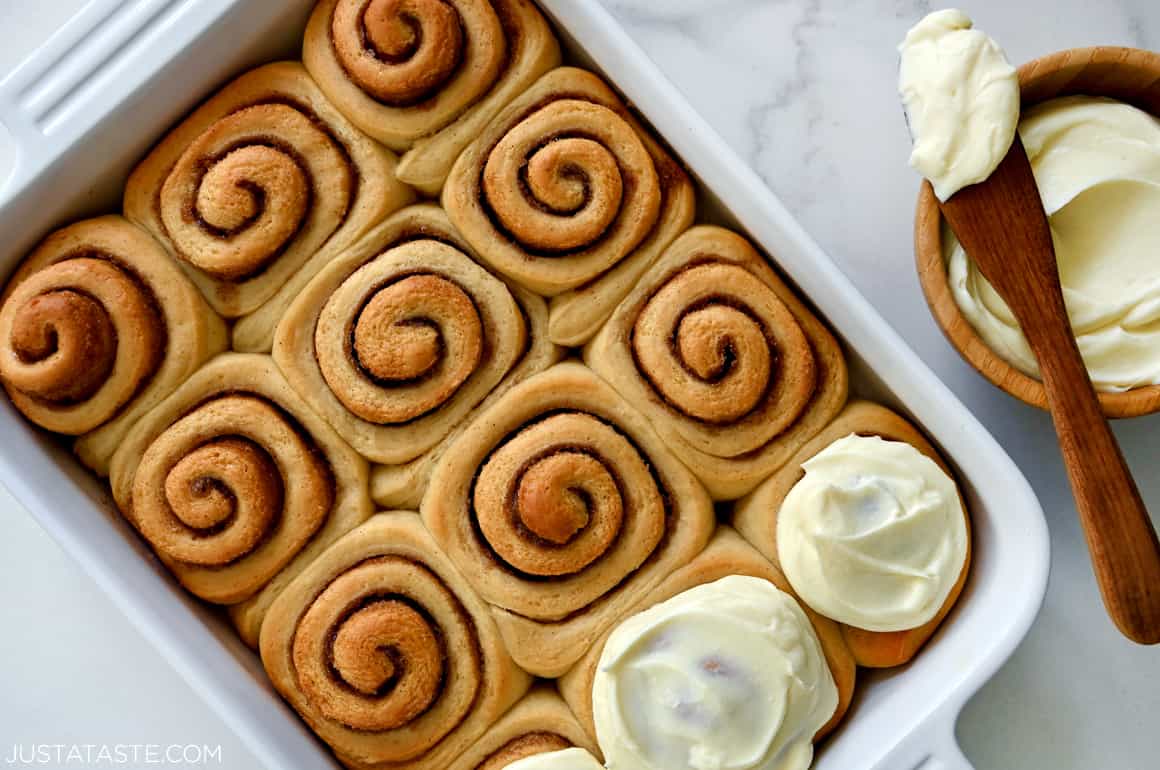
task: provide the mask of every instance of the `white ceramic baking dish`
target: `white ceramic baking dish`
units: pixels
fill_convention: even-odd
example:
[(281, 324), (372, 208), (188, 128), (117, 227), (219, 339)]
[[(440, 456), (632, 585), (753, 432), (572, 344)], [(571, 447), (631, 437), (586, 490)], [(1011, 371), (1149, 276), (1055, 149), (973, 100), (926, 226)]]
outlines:
[[(817, 770), (860, 768), (969, 768), (954, 739), (954, 723), (966, 700), (994, 673), (1026, 633), (1043, 599), (1049, 567), (1048, 539), (1041, 509), (1026, 480), (995, 441), (875, 312), (754, 173), (741, 162), (595, 0), (539, 0), (557, 24), (571, 58), (603, 72), (667, 141), (702, 183), (701, 217), (741, 228), (759, 243), (844, 340), (856, 390), (907, 412), (938, 443), (960, 473), (973, 514), (976, 557), (968, 586), (950, 619), (914, 663), (890, 674), (866, 675), (850, 720), (819, 754)], [(16, 166), (0, 189), (0, 271), (7, 275), (32, 245), (51, 229), (88, 214), (117, 210), (126, 172), (175, 120), (229, 77), (259, 62), (296, 55), (311, 0), (92, 0), (0, 86), (0, 118), (14, 142)], [(334, 768), (334, 759), (268, 687), (255, 655), (240, 644), (219, 614), (188, 598), (121, 519), (104, 489), (78, 466), (62, 445), (34, 430), (0, 398), (0, 479), (270, 768)]]

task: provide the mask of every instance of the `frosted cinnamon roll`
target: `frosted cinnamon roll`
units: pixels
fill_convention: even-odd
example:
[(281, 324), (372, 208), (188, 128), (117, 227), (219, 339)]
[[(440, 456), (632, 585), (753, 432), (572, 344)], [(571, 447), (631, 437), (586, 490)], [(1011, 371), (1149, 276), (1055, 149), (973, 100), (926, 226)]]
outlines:
[(441, 552), (414, 513), (381, 513), (336, 542), (302, 572), (272, 606), (261, 632), (260, 651), (264, 665), (276, 689), (348, 767), (402, 770), (445, 770), (529, 689), (531, 678), (512, 663), (486, 607)]
[(235, 79), (173, 129), (131, 174), (124, 195), (125, 216), (148, 229), (170, 250), (216, 311), (228, 318), (241, 318), (234, 330), (234, 348), (250, 352), (269, 350), (274, 326), (290, 300), (322, 266), (390, 212), (410, 201), (413, 193), (395, 179), (396, 157), (357, 130), (327, 101), (299, 62), (280, 62), (260, 67)]
[(16, 408), (34, 423), (53, 432), (80, 437), (74, 447), (82, 462), (103, 476), (108, 474), (109, 459), (135, 420), (164, 398), (204, 361), (226, 347), (226, 327), (155, 240), (121, 217), (105, 216), (74, 223), (51, 234), (17, 268), (0, 299), (0, 380)]
[[(506, 285), (474, 261), (440, 209), (428, 203), (398, 211), (330, 263), (293, 302), (278, 327), (274, 356), (293, 388), (362, 454), (379, 463), (409, 463), (432, 451), (471, 413), (472, 409), (518, 367), (534, 346), (523, 308)], [(426, 481), (421, 467), (413, 480)]]
[(781, 567), (798, 595), (813, 610), (841, 624), (843, 635), (859, 664), (870, 667), (892, 667), (909, 661), (938, 627), (962, 591), (970, 562), (970, 530), (966, 507), (948, 468), (935, 450), (915, 428), (888, 409), (868, 402), (854, 402), (828, 427), (799, 451), (793, 460), (736, 505), (733, 521), (741, 534)]
[[(521, 761), (569, 751), (588, 757), (591, 762), (596, 762), (593, 756), (599, 753), (593, 741), (586, 733), (568, 707), (554, 690), (545, 685), (532, 691), (511, 709), (476, 742), (451, 764), (448, 770), (502, 770), (518, 766)], [(568, 765), (558, 765), (555, 770), (567, 770)], [(548, 763), (542, 770), (554, 767)], [(573, 765), (582, 768), (586, 765)]]
[(399, 178), (430, 195), (436, 195), (459, 153), (505, 105), (531, 85), (535, 79), (559, 63), (560, 49), (551, 29), (531, 0), (320, 0), (307, 26), (303, 49), (303, 62), (332, 102), (361, 129), (395, 151), (406, 150), (398, 169)]
[(604, 766), (588, 751), (576, 747), (553, 752), (536, 754), (517, 761), (508, 765), (508, 770), (604, 770)]
[(580, 657), (597, 636), (619, 618), (641, 595), (702, 549), (716, 524), (710, 500), (693, 476), (667, 450), (646, 421), (587, 368), (567, 361), (514, 387), (475, 420), (440, 458), (420, 510), (432, 533), (480, 593), (494, 607), (499, 628), (519, 665), (540, 676), (558, 676)]
[(478, 252), (493, 267), (533, 291), (553, 297), (550, 333), (556, 343), (576, 345), (589, 338), (660, 252), (692, 222), (695, 202), (691, 181), (675, 161), (653, 139), (610, 88), (594, 74), (567, 66), (548, 73), (502, 112), (458, 158), (441, 197), (451, 219)]
[(745, 770), (805, 770), (810, 764), (813, 743), (830, 733), (844, 716), (853, 694), (856, 666), (835, 624), (799, 605), (782, 573), (730, 529), (722, 526), (707, 549), (640, 600), (629, 617), (603, 635), (579, 663), (560, 680), (561, 693), (591, 734), (598, 737), (609, 770), (666, 770), (699, 767)]
[(227, 605), (243, 640), (255, 646), (262, 619), (271, 602), (298, 572), (332, 542), (371, 515), (367, 464), (290, 389), (268, 356), (226, 353), (208, 362), (132, 428), (112, 459), (110, 479), (117, 506), (183, 586), (193, 594), (212, 603)]
[(847, 372), (839, 344), (743, 237), (717, 226), (697, 226), (679, 237), (636, 285), (584, 351), (585, 361), (653, 422), (674, 453), (694, 471), (716, 499), (727, 500), (742, 496), (780, 466), (837, 414), (847, 398)]

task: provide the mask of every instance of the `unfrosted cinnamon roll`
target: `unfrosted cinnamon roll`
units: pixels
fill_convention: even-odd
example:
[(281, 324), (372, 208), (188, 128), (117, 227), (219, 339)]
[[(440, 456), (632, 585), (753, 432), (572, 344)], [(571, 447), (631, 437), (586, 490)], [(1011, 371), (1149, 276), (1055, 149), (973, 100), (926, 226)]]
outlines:
[(396, 157), (357, 130), (327, 101), (299, 62), (280, 62), (260, 67), (235, 79), (173, 129), (131, 174), (123, 197), (126, 215), (153, 233), (173, 253), (213, 307), (226, 318), (244, 317), (234, 328), (234, 349), (249, 351), (269, 350), (274, 327), (289, 301), (321, 267), (383, 217), (408, 202), (414, 194), (395, 179)]
[(728, 500), (742, 496), (780, 466), (839, 412), (847, 397), (847, 372), (839, 344), (744, 238), (718, 226), (697, 226), (677, 239), (627, 296), (584, 352), (585, 361), (635, 406), (649, 416), (674, 453), (693, 470), (716, 499)]
[(21, 264), (8, 283), (0, 303), (0, 379), (16, 407), (31, 421), (53, 432), (80, 437), (74, 446), (83, 463), (102, 475), (107, 475), (109, 459), (135, 420), (164, 398), (204, 361), (226, 347), (226, 327), (155, 240), (122, 217), (104, 216), (75, 223), (51, 234)]
[(400, 770), (445, 770), (527, 691), (531, 678), (513, 664), (484, 603), (469, 587), (412, 512), (381, 513), (340, 539), (304, 570), (274, 603), (262, 628), (260, 646), (262, 661), (276, 688), (348, 767)]
[[(475, 406), (518, 368), (522, 371), (530, 350), (546, 365), (557, 357), (554, 349), (542, 353), (544, 342), (532, 341), (524, 307), (543, 303), (525, 294), (523, 306), (504, 283), (472, 260), (467, 248), (438, 207), (426, 203), (397, 212), (329, 264), (294, 301), (278, 327), (274, 356), (292, 386), (363, 455), (379, 463), (410, 463), (430, 453), (467, 418)], [(426, 483), (426, 465), (412, 467), (414, 483)], [(421, 489), (411, 489), (407, 496), (421, 495)], [(398, 503), (397, 496), (387, 495), (388, 503)]]
[(560, 49), (545, 19), (530, 0), (320, 0), (306, 29), (302, 60), (328, 97), (361, 129), (396, 151), (406, 150), (398, 169), (399, 178), (432, 196), (437, 193), (459, 153), (501, 109), (541, 75), (559, 63)]
[(367, 464), (289, 388), (268, 355), (226, 353), (208, 362), (132, 428), (112, 459), (110, 479), (117, 506), (186, 589), (208, 602), (227, 605), (244, 641), (255, 646), (263, 616), (276, 595), (329, 544), (371, 515)]
[(911, 424), (886, 408), (867, 402), (853, 402), (784, 466), (734, 507), (733, 522), (741, 534), (783, 570), (799, 597), (815, 611), (841, 624), (842, 634), (860, 666), (889, 668), (909, 661), (937, 629), (958, 598), (968, 574), (971, 551), (969, 516), (951, 473), (934, 448)]
[(616, 94), (597, 75), (565, 66), (547, 74), (497, 116), (456, 161), (441, 197), (451, 219), (486, 262), (531, 290), (552, 297), (550, 334), (556, 343), (576, 345), (589, 338), (657, 256), (693, 219), (695, 201), (690, 179), (633, 116)]
[(432, 472), (439, 459), (477, 416), (485, 411), (515, 385), (559, 362), (566, 351), (548, 340), (548, 309), (543, 299), (517, 286), (508, 286), (521, 311), (526, 337), (522, 353), (503, 378), (466, 417), (458, 421), (438, 443), (414, 459), (402, 463), (373, 466), (371, 476), (371, 496), (381, 507), (417, 509), (428, 486)]
[(423, 518), (439, 542), (495, 611), (500, 630), (519, 665), (540, 676), (558, 676), (583, 654), (591, 642), (645, 592), (702, 549), (716, 524), (710, 500), (696, 480), (667, 450), (645, 420), (587, 368), (567, 361), (514, 387), (478, 417), (440, 458), (421, 506)]
[[(439, 458), (476, 417), (498, 400), (512, 387), (560, 361), (566, 351), (548, 339), (548, 308), (543, 299), (510, 282), (508, 288), (519, 308), (525, 337), (522, 351), (503, 377), (467, 415), (451, 424), (449, 431), (435, 444), (412, 460), (373, 466), (371, 476), (371, 494), (376, 503), (385, 508), (417, 509)], [(434, 206), (416, 206), (399, 213), (413, 212), (424, 220), (424, 232), (430, 235), (437, 233), (470, 254), (470, 249), (451, 226), (442, 210)]]
[(545, 685), (530, 692), (486, 732), (478, 741), (465, 751), (449, 766), (448, 770), (503, 770), (514, 763), (535, 756), (576, 748), (600, 756), (595, 743), (586, 733), (568, 707), (554, 690)]
[(561, 693), (590, 735), (598, 738), (610, 769), (659, 770), (690, 766), (699, 757), (710, 767), (808, 768), (813, 743), (829, 734), (843, 719), (853, 695), (857, 667), (836, 624), (798, 604), (786, 577), (731, 529), (722, 526), (704, 551), (638, 600), (625, 621), (602, 634), (581, 660), (559, 682)]

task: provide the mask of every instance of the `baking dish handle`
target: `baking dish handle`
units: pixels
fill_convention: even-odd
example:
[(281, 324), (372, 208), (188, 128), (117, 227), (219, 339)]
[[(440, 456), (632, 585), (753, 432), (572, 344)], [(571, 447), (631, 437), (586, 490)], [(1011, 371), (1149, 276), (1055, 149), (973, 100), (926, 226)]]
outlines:
[(963, 753), (955, 737), (954, 730), (958, 712), (957, 708), (950, 710), (950, 717), (937, 716), (920, 725), (874, 766), (874, 770), (974, 770), (973, 766)]
[(15, 149), (15, 168), (7, 182), (0, 181), (0, 198), (55, 159), (126, 97), (147, 70), (131, 65), (145, 50), (163, 47), (168, 43), (161, 31), (174, 28), (182, 14), (198, 6), (189, 0), (89, 0), (0, 83), (0, 118)]
[(915, 770), (974, 770), (972, 765), (962, 752), (952, 734), (947, 736), (931, 753), (916, 766)]
[(33, 171), (32, 167), (37, 165), (36, 160), (44, 143), (44, 135), (24, 111), (20, 109), (6, 80), (0, 83), (0, 157), (7, 157), (9, 162), (0, 165), (0, 202), (4, 201)]

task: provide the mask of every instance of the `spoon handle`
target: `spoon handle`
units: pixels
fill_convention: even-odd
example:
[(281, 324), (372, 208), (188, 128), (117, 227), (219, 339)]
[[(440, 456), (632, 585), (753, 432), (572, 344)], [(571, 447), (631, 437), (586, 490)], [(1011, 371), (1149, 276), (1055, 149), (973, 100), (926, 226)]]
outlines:
[(1059, 305), (1059, 312), (1038, 312), (1024, 331), (1039, 362), (1051, 412), (1102, 597), (1109, 616), (1124, 635), (1139, 644), (1160, 643), (1160, 542), (1117, 442), (1100, 407), (1070, 328), (1058, 319), (1066, 318), (1059, 288), (1040, 294), (1040, 302)]
[(1139, 643), (1160, 644), (1160, 545), (1147, 511), (1101, 409), (1068, 322), (1049, 225), (1027, 155), (1018, 136), (1007, 155), (985, 183), (966, 187), (941, 204), (942, 211), (966, 250), (1012, 310), (1038, 360), (1047, 397), (1104, 603), (1110, 617), (1125, 636)]

